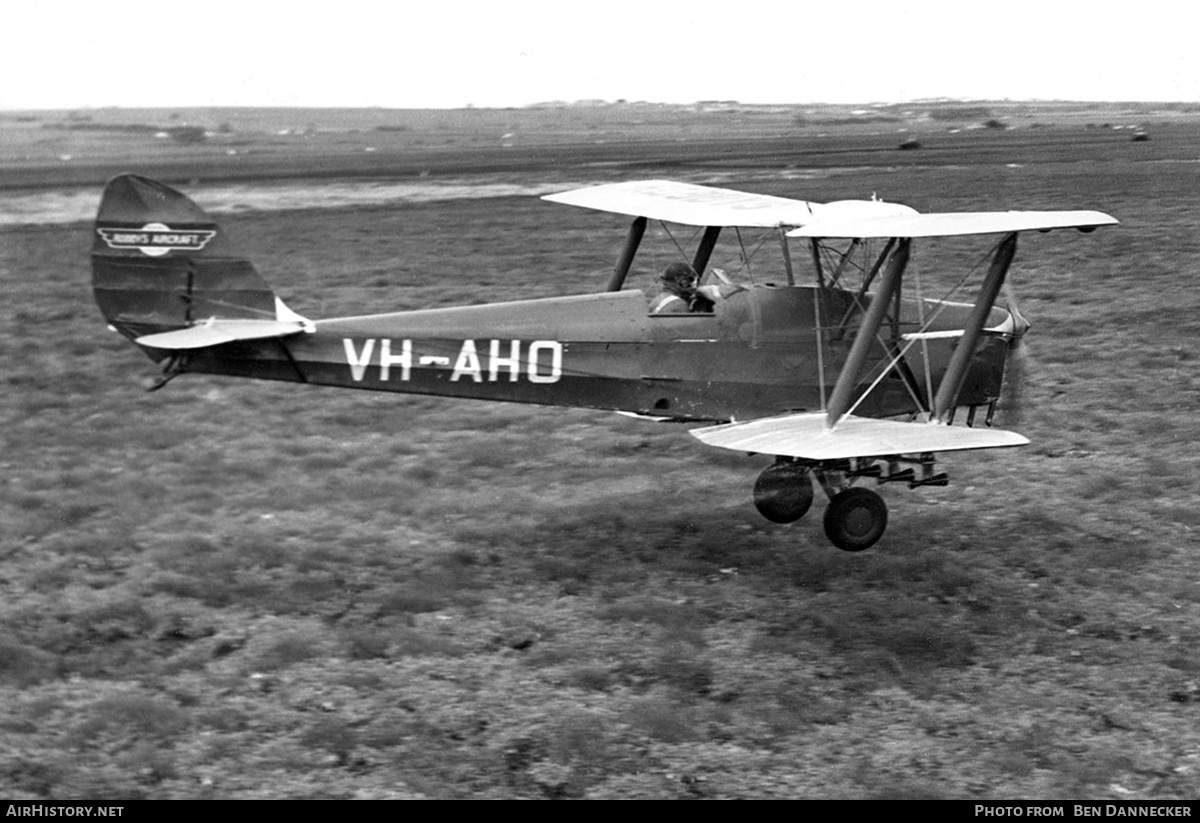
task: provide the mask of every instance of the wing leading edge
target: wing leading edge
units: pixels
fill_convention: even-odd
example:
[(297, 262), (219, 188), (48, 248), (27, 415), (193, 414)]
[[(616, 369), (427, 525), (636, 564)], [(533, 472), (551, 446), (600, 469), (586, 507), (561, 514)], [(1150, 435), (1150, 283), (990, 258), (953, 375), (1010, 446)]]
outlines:
[(543, 200), (617, 214), (701, 227), (718, 226), (772, 228), (780, 226), (801, 226), (821, 217), (860, 217), (867, 218), (916, 214), (914, 210), (906, 206), (878, 201), (841, 201), (825, 204), (666, 180), (645, 180), (599, 185), (543, 196)]
[(739, 451), (814, 460), (829, 460), (949, 451), (1010, 447), (1027, 445), (1030, 440), (1019, 434), (1004, 430), (955, 427), (933, 423), (910, 423), (853, 416), (843, 417), (835, 428), (827, 429), (825, 412), (788, 415), (694, 429), (690, 433), (705, 444)]

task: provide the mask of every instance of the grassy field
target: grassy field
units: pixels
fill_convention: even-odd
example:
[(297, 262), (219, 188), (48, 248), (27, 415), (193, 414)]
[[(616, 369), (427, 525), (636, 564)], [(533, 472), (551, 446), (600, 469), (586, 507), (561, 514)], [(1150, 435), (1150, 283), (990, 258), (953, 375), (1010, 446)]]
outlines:
[[(1034, 443), (1023, 450), (950, 456), (948, 489), (885, 490), (893, 522), (879, 546), (855, 556), (826, 544), (817, 514), (789, 527), (764, 522), (750, 504), (750, 484), (765, 460), (703, 448), (682, 430), (599, 413), (379, 395), (186, 376), (148, 395), (153, 365), (105, 327), (89, 296), (90, 225), (18, 227), (0, 232), (1, 451), (0, 462), (0, 795), (12, 798), (1195, 798), (1200, 792), (1200, 584), (1198, 488), (1190, 450), (1198, 439), (1200, 304), (1195, 205), (1200, 176), (1200, 127), (1183, 121), (1158, 126), (1148, 144), (1084, 122), (1050, 128), (928, 133), (921, 151), (896, 152), (896, 133), (848, 132), (843, 155), (834, 136), (795, 140), (784, 158), (772, 133), (663, 161), (660, 142), (625, 145), (603, 175), (713, 177), (745, 189), (822, 200), (878, 195), (923, 209), (1100, 208), (1123, 221), (1110, 231), (1023, 236), (1012, 274), (1033, 327), (1020, 428)], [(358, 209), (227, 214), (222, 221), (293, 309), (313, 317), (598, 290), (619, 251), (625, 222), (521, 197)], [(924, 275), (971, 258), (955, 243), (918, 256)], [(512, 172), (502, 146), (471, 160)], [(649, 284), (650, 256), (633, 285)]]

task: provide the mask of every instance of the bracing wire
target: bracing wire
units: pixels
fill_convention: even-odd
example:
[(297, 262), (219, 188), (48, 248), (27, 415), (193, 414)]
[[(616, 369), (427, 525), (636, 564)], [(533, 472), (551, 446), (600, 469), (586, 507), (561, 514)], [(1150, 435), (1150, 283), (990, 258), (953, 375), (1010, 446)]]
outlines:
[[(944, 309), (948, 301), (958, 290), (962, 288), (983, 262), (991, 258), (1003, 240), (996, 243), (986, 252), (981, 257), (938, 302), (937, 307), (921, 325), (916, 333), (886, 362), (878, 375), (845, 413), (848, 417), (856, 409), (887, 375), (896, 366), (903, 360), (907, 353), (918, 340), (925, 342), (920, 336), (924, 334)], [(886, 344), (877, 333), (877, 339), (886, 349)], [(928, 366), (926, 372), (928, 379)]]

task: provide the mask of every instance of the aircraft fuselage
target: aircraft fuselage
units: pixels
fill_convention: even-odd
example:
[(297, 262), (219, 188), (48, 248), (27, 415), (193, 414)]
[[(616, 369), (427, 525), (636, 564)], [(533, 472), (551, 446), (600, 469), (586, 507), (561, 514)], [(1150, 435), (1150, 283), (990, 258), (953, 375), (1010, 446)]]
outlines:
[[(189, 353), (181, 370), (361, 389), (616, 410), (684, 420), (729, 420), (819, 409), (837, 377), (858, 323), (854, 320), (871, 299), (838, 289), (821, 290), (813, 286), (752, 286), (727, 295), (711, 314), (648, 315), (646, 296), (636, 290), (452, 308), (435, 309), (315, 321), (312, 331), (277, 340), (240, 341)], [(951, 336), (914, 343), (900, 368), (883, 378), (860, 407), (859, 414), (882, 416), (920, 411), (928, 385), (921, 346), (927, 343), (932, 385), (936, 387), (955, 341)], [(999, 394), (1007, 341), (993, 333), (980, 344), (958, 404), (985, 405)], [(919, 329), (917, 303), (902, 301), (900, 317), (890, 325), (894, 340), (879, 340), (879, 347), (905, 343), (899, 335)], [(970, 306), (946, 304), (931, 331), (959, 329)], [(825, 318), (822, 346), (818, 346), (817, 317)], [(867, 373), (860, 377), (864, 391), (877, 375)], [(995, 308), (992, 327), (1008, 316)]]

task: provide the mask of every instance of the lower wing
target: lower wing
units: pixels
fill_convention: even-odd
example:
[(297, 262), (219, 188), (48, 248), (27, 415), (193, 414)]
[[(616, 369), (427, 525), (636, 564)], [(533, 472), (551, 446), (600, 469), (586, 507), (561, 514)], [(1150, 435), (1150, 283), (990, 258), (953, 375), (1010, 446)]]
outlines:
[(849, 415), (840, 420), (835, 428), (827, 428), (825, 412), (795, 414), (712, 426), (691, 430), (691, 434), (706, 444), (734, 450), (819, 461), (907, 454), (1009, 447), (1027, 445), (1030, 440), (1019, 434), (1005, 430), (954, 427), (937, 423), (903, 422), (860, 417)]

